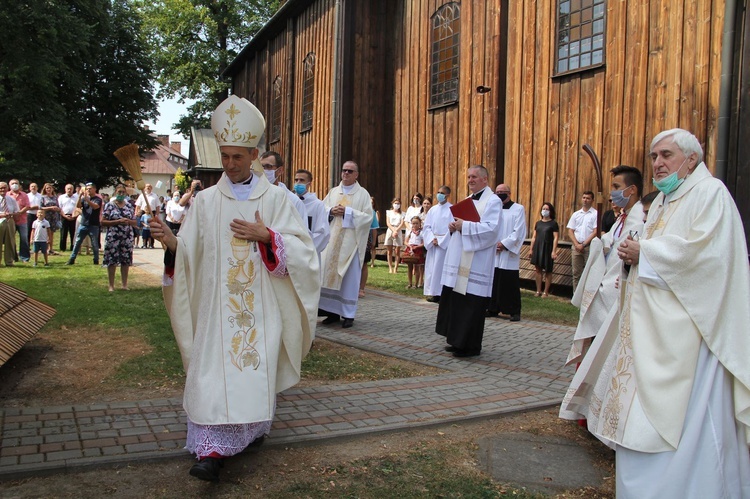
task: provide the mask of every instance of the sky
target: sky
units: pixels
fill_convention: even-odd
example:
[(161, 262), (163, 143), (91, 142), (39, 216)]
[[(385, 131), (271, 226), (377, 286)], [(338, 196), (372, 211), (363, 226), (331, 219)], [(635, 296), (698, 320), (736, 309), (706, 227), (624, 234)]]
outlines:
[(188, 106), (195, 101), (189, 100), (182, 104), (178, 103), (178, 99), (174, 98), (160, 101), (158, 106), (159, 116), (156, 122), (147, 122), (147, 125), (159, 135), (170, 135), (170, 142), (181, 141), (182, 143), (181, 149), (183, 154), (187, 157), (189, 150), (189, 137), (184, 137), (178, 134), (177, 131), (172, 129), (172, 125), (178, 121), (180, 116), (186, 113)]

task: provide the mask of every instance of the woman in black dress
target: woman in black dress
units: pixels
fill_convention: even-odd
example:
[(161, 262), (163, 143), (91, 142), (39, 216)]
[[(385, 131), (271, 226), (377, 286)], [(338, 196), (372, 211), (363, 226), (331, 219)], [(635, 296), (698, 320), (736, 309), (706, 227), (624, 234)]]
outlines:
[[(559, 234), (559, 226), (555, 219), (556, 215), (554, 206), (550, 202), (545, 202), (542, 207), (541, 214), (541, 220), (537, 221), (534, 229), (534, 233), (531, 242), (531, 264), (535, 266), (536, 276), (536, 296), (547, 297), (551, 286), (551, 276), (554, 261), (557, 257), (557, 249)], [(544, 292), (542, 292), (542, 284), (543, 280), (545, 281)]]

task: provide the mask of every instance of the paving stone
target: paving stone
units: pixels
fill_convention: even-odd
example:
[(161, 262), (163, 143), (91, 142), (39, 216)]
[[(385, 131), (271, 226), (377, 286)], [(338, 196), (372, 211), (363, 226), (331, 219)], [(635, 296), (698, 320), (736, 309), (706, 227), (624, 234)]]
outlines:
[(47, 461), (61, 461), (69, 459), (81, 458), (83, 454), (81, 450), (66, 450), (64, 451), (56, 452), (52, 452), (47, 454)]

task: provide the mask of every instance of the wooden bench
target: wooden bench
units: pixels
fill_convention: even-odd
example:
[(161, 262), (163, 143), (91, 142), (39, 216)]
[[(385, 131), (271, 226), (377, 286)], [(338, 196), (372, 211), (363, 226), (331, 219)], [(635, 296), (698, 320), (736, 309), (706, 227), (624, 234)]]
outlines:
[[(555, 262), (552, 277), (552, 286), (551, 290), (553, 294), (565, 296), (572, 296), (573, 291), (572, 286), (572, 264), (571, 251), (572, 245), (568, 242), (558, 242), (558, 257)], [(519, 272), (523, 288), (535, 290), (535, 272), (534, 267), (530, 262), (530, 238), (524, 242), (521, 252), (521, 260)], [(375, 251), (375, 258), (379, 260), (386, 260), (386, 248), (384, 244), (386, 228), (380, 228), (378, 231), (378, 245)]]

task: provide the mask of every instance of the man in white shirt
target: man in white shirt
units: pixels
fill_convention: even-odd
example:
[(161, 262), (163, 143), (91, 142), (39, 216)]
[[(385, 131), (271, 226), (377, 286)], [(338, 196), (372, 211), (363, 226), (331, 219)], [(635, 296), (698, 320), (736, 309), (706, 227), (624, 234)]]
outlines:
[(58, 196), (58, 202), (60, 209), (61, 221), (62, 227), (61, 229), (60, 244), (59, 248), (61, 252), (67, 251), (67, 239), (70, 238), (71, 248), (74, 246), (76, 234), (76, 218), (74, 215), (78, 200), (78, 195), (74, 190), (73, 184), (66, 184), (65, 189), (65, 193)]
[(592, 207), (594, 196), (593, 191), (585, 191), (582, 196), (582, 208), (573, 213), (567, 225), (568, 233), (570, 239), (573, 245), (572, 252), (572, 267), (573, 287), (574, 293), (577, 286), (589, 255), (589, 245), (596, 235), (597, 219), (597, 210)]
[[(156, 216), (159, 214), (160, 204), (158, 196), (152, 192), (154, 187), (150, 184), (146, 184), (143, 192), (139, 196), (136, 201), (136, 218), (140, 217), (145, 212), (150, 211), (152, 216)], [(149, 210), (146, 210), (148, 206)]]
[(519, 270), (520, 266), (520, 252), (526, 237), (527, 229), (524, 207), (511, 199), (511, 191), (509, 185), (501, 184), (496, 187), (495, 192), (503, 204), (503, 215), (499, 226), (498, 241), (496, 247), (494, 276), (491, 300), (487, 310), (487, 317), (495, 317), (500, 313), (510, 316), (509, 320), (515, 322), (520, 321), (521, 307), (520, 280)]

